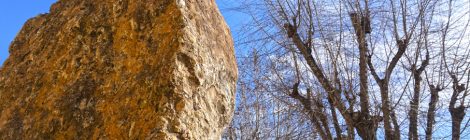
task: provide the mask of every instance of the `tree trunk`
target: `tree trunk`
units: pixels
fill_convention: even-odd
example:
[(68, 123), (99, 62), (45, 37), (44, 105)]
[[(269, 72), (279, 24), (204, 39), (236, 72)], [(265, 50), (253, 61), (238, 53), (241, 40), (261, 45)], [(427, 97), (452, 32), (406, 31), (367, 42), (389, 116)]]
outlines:
[(412, 101), (410, 101), (410, 107), (409, 116), (410, 120), (409, 128), (409, 132), (408, 137), (409, 135), (409, 140), (418, 140), (418, 132), (417, 128), (418, 122), (418, 118), (419, 100), (419, 96), (420, 89), (421, 77), (415, 73), (414, 76), (414, 91), (412, 99)]
[(455, 75), (451, 74), (451, 77), (453, 81), (453, 91), (449, 105), (449, 111), (451, 115), (452, 123), (452, 140), (459, 140), (460, 138), (460, 126), (463, 119), (465, 115), (465, 108), (462, 102), (461, 105), (455, 108), (456, 102), (458, 99), (459, 94), (465, 90), (465, 85), (463, 84), (459, 85), (457, 77)]
[(350, 13), (351, 22), (353, 23), (354, 29), (356, 33), (356, 38), (359, 44), (358, 48), (359, 50), (359, 63), (360, 95), (359, 93), (360, 101), (360, 108), (361, 106), (360, 112), (354, 112), (352, 116), (353, 120), (354, 126), (357, 132), (362, 139), (371, 140), (376, 139), (376, 133), (378, 122), (375, 118), (370, 115), (369, 107), (368, 82), (368, 73), (367, 64), (368, 60), (367, 51), (368, 51), (366, 39), (366, 33), (371, 33), (366, 31), (365, 32), (364, 22), (369, 20), (367, 16), (360, 16), (356, 13)]
[(376, 138), (376, 133), (378, 125), (378, 122), (382, 121), (382, 117), (378, 116), (371, 116), (367, 114), (359, 112), (355, 112), (352, 116), (355, 123), (354, 122), (354, 127), (355, 127), (358, 134), (362, 139), (367, 140), (375, 140)]
[(414, 82), (414, 91), (412, 99), (412, 101), (410, 101), (410, 107), (409, 116), (410, 120), (409, 129), (409, 139), (412, 140), (417, 140), (419, 139), (418, 132), (418, 120), (419, 102), (421, 86), (421, 80), (422, 82), (421, 74), (424, 70), (428, 63), (429, 59), (429, 53), (428, 55), (427, 53), (426, 58), (423, 62), (421, 67), (418, 70), (414, 64), (412, 67), (412, 71)]
[(388, 94), (388, 86), (383, 84), (381, 85), (380, 86), (381, 96), (382, 104), (381, 108), (383, 113), (383, 117), (385, 134), (385, 139), (388, 140), (395, 140), (394, 138), (394, 134), (393, 129), (391, 124), (391, 120), (390, 115), (391, 117), (390, 110)]
[[(371, 60), (371, 56), (369, 55), (368, 63), (369, 69), (380, 89), (382, 103), (381, 108), (383, 113), (383, 117), (385, 134), (387, 140), (391, 140), (400, 139), (400, 130), (397, 122), (395, 116), (393, 120), (391, 120), (392, 115), (390, 103), (389, 98), (389, 83), (391, 75), (400, 58), (402, 57), (405, 52), (408, 45), (409, 39), (410, 38), (405, 38), (405, 39), (397, 41), (398, 49), (397, 53), (395, 54), (390, 63), (387, 67), (385, 72), (385, 76), (382, 80), (379, 76), (375, 70)], [(392, 121), (394, 125), (394, 128), (392, 128)]]
[[(343, 93), (331, 84), (331, 83), (324, 74), (317, 62), (314, 58), (312, 54), (312, 50), (303, 42), (300, 36), (297, 32), (297, 27), (289, 23), (284, 24), (286, 31), (289, 38), (291, 38), (297, 49), (299, 50), (306, 61), (309, 67), (312, 71), (312, 74), (316, 77), (318, 81), (327, 93), (328, 98), (332, 101), (333, 105), (337, 108), (345, 120), (346, 123), (349, 124), (353, 123), (351, 117), (347, 111), (346, 107), (342, 101), (341, 100), (341, 93)], [(329, 138), (327, 139), (332, 139), (331, 135), (330, 135), (322, 139)], [(301, 96), (293, 95), (297, 97), (303, 97)], [(304, 107), (308, 107), (305, 105), (304, 103)], [(309, 102), (304, 102), (307, 103)], [(313, 116), (313, 111), (312, 114)]]
[(450, 114), (451, 112), (452, 120), (452, 140), (460, 140), (460, 126), (463, 119), (465, 115), (465, 108), (464, 106), (460, 106), (456, 108), (449, 108)]
[(431, 98), (429, 104), (429, 106), (427, 114), (427, 121), (425, 133), (426, 135), (426, 140), (432, 140), (433, 126), (434, 128), (435, 118), (435, 114), (437, 103), (439, 98), (438, 93), (441, 89), (432, 85), (430, 85)]

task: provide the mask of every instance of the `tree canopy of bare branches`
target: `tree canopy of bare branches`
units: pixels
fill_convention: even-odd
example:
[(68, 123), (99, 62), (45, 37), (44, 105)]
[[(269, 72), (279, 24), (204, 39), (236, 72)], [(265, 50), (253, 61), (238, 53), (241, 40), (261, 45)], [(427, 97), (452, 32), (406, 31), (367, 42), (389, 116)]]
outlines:
[(465, 0), (257, 0), (247, 0), (235, 1), (225, 0), (234, 4), (224, 7), (233, 12), (237, 12), (249, 19), (233, 31), (237, 45), (241, 77), (239, 81), (236, 113), (231, 125), (227, 130), (224, 139), (362, 139), (368, 140), (379, 139), (451, 139), (470, 138), (468, 128), (470, 120), (466, 112), (470, 104), (468, 95), (470, 91), (470, 2)]

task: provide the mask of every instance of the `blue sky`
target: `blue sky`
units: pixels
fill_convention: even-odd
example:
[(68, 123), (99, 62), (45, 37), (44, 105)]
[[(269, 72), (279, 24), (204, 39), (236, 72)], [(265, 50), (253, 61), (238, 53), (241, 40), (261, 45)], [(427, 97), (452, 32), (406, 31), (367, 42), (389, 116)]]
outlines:
[(26, 20), (39, 14), (48, 12), (50, 5), (57, 0), (54, 0), (10, 0), (6, 1), (1, 1), (0, 4), (0, 64), (2, 64), (8, 56), (8, 48), (11, 42), (20, 30)]
[[(23, 25), (28, 19), (38, 15), (39, 14), (48, 12), (50, 7), (56, 0), (5, 0), (0, 2), (0, 64), (2, 64), (8, 56), (8, 49), (11, 42), (20, 30)], [(240, 22), (240, 18), (241, 14), (227, 9), (232, 6), (236, 0), (216, 0), (224, 16), (232, 30), (236, 30)]]

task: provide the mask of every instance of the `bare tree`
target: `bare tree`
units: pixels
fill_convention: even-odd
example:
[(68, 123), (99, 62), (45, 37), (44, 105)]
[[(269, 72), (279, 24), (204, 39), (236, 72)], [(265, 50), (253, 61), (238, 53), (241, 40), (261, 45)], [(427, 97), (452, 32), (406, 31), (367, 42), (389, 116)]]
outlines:
[[(448, 2), (452, 3), (453, 0), (419, 0), (414, 1), (400, 0), (377, 1), (367, 0), (267, 0), (257, 1), (245, 0), (239, 10), (251, 18), (242, 28), (249, 30), (244, 36), (239, 38), (238, 44), (244, 47), (253, 47), (252, 51), (245, 51), (249, 53), (238, 60), (247, 60), (240, 63), (251, 64), (244, 68), (247, 72), (246, 79), (241, 80), (239, 92), (245, 97), (241, 98), (238, 107), (246, 109), (238, 111), (240, 119), (234, 118), (234, 122), (227, 132), (228, 136), (240, 136), (244, 139), (288, 138), (325, 139), (355, 139), (357, 134), (361, 139), (397, 139), (406, 138), (415, 140), (424, 137), (432, 140), (436, 121), (443, 124), (440, 105), (452, 105), (452, 100), (444, 96), (440, 99), (439, 93), (447, 92), (452, 73), (457, 77), (459, 86), (465, 83), (465, 74), (468, 74), (468, 62), (455, 60), (468, 60), (468, 50), (462, 46), (468, 46), (469, 42), (464, 42), (465, 35), (452, 35), (463, 28), (454, 26), (455, 22), (462, 23), (454, 18), (444, 18), (443, 14), (457, 8), (451, 4), (447, 9), (442, 7)], [(469, 91), (456, 92), (454, 105), (465, 108), (469, 102), (465, 100)], [(294, 135), (295, 126), (306, 129), (311, 135)], [(291, 120), (282, 122), (283, 117), (287, 119), (297, 119), (303, 123), (295, 123)], [(271, 127), (273, 131), (261, 130), (266, 126)], [(465, 113), (458, 123), (459, 128), (465, 117)], [(427, 79), (423, 81), (423, 73)], [(458, 47), (461, 51), (455, 51)], [(428, 100), (428, 104), (422, 104)], [(240, 124), (246, 124), (243, 128)], [(464, 130), (458, 130), (459, 134)], [(425, 118), (426, 122), (420, 120)]]
[[(454, 9), (453, 8), (456, 3), (451, 0), (447, 2), (448, 6), (447, 17), (447, 21), (444, 26), (442, 32), (441, 40), (442, 46), (442, 56), (444, 65), (447, 73), (451, 79), (451, 83), (452, 95), (451, 95), (448, 109), (451, 115), (452, 123), (452, 140), (459, 140), (461, 131), (461, 124), (465, 116), (468, 105), (468, 101), (466, 99), (469, 93), (470, 73), (470, 45), (465, 43), (461, 44), (463, 40), (468, 40), (468, 37), (461, 37), (470, 35), (466, 31), (469, 26), (470, 17), (463, 26), (459, 26), (459, 24), (452, 25), (454, 21), (459, 21), (459, 19), (453, 20), (452, 17), (455, 16)], [(460, 27), (460, 29), (463, 29), (463, 32), (453, 32), (456, 34), (452, 34), (451, 29), (454, 27)], [(451, 36), (458, 36), (456, 38)]]

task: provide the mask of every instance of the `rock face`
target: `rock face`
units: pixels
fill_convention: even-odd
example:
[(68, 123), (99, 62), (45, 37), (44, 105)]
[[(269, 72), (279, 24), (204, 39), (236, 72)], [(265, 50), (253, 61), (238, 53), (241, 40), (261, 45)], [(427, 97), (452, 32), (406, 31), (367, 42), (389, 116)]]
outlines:
[(232, 118), (237, 70), (232, 41), (229, 31), (213, 0), (61, 0), (52, 6), (49, 14), (45, 14), (28, 20), (10, 47), (10, 56), (0, 71), (0, 139), (163, 139), (220, 139), (221, 133)]

